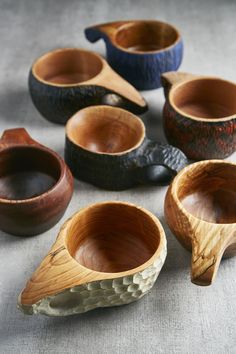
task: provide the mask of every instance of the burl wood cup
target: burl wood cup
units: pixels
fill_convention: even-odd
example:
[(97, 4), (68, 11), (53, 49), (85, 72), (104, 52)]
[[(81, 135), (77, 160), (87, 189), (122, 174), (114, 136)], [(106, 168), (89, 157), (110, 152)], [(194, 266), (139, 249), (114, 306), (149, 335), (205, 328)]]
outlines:
[(138, 91), (130, 84), (118, 75), (107, 63), (101, 56), (90, 51), (77, 48), (65, 48), (52, 51), (45, 54), (36, 60), (30, 71), (29, 80), (29, 89), (34, 105), (38, 110), (46, 119), (55, 123), (64, 124), (74, 113), (83, 108), (94, 105), (108, 105), (122, 107), (135, 113), (140, 114), (144, 113), (147, 109), (147, 104)]
[(38, 268), (27, 283), (25, 288), (20, 295), (18, 303), (20, 309), (27, 314), (44, 314), (54, 316), (64, 316), (88, 311), (100, 307), (116, 306), (130, 303), (139, 299), (149, 291), (153, 286), (164, 263), (166, 256), (166, 240), (164, 231), (158, 219), (148, 211), (132, 204), (121, 202), (104, 202), (92, 205), (79, 211), (63, 225), (53, 246)]
[(213, 281), (216, 275), (222, 256), (236, 256), (236, 164), (218, 160), (210, 160), (192, 164), (182, 170), (174, 179), (168, 190), (165, 201), (165, 216), (169, 226), (173, 233), (185, 248), (192, 251), (192, 263), (191, 268), (192, 278), (192, 282), (198, 285), (210, 285)]
[(179, 148), (185, 153), (187, 157), (194, 160), (213, 159), (221, 159), (226, 157), (236, 151), (236, 84), (216, 77), (198, 76), (187, 73), (175, 72), (171, 72), (162, 74), (162, 80), (166, 98), (166, 101), (163, 112), (163, 121), (165, 134), (169, 143)]
[(73, 190), (73, 178), (63, 159), (53, 151), (33, 140), (23, 128), (5, 130), (0, 140), (0, 229), (11, 234), (23, 236), (29, 236), (38, 234), (47, 230), (56, 224), (63, 215), (70, 201)]
[(175, 27), (170, 24), (159, 21), (149, 20), (132, 20), (128, 21), (122, 21), (100, 24), (86, 28), (85, 35), (90, 42), (95, 42), (101, 38), (105, 41), (107, 53), (107, 59), (112, 68), (132, 84), (139, 90), (148, 90), (161, 87), (161, 79), (160, 75), (164, 72), (178, 69), (182, 61), (183, 53), (183, 42), (180, 33)]
[(178, 149), (167, 144), (162, 144), (150, 140), (146, 137), (144, 124), (138, 117), (123, 109), (105, 106), (87, 107), (78, 112), (67, 122), (66, 131), (65, 160), (76, 178), (86, 181), (99, 187), (111, 190), (123, 190), (139, 184), (145, 184), (164, 185), (169, 183), (181, 168), (185, 166), (187, 162), (185, 155)]

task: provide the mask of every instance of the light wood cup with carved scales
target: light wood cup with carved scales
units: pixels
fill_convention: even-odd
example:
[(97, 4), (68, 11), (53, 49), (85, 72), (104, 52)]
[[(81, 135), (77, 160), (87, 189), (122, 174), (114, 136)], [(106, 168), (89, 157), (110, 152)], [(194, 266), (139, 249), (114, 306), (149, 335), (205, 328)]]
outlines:
[(18, 300), (18, 306), (25, 314), (36, 314), (40, 313), (53, 316), (62, 316), (85, 312), (98, 307), (116, 306), (129, 303), (138, 300), (152, 288), (163, 265), (166, 257), (166, 240), (164, 231), (158, 219), (148, 211), (132, 204), (121, 202), (105, 202), (94, 204), (81, 210), (66, 222), (62, 227), (56, 241), (47, 255), (27, 283)]
[(168, 224), (173, 233), (184, 247), (192, 251), (192, 257), (191, 274), (192, 282), (198, 285), (210, 285), (213, 281), (216, 275), (222, 256), (232, 256), (236, 255), (236, 164), (220, 160), (209, 160), (192, 164), (180, 171), (173, 181), (168, 190), (165, 201), (165, 215)]

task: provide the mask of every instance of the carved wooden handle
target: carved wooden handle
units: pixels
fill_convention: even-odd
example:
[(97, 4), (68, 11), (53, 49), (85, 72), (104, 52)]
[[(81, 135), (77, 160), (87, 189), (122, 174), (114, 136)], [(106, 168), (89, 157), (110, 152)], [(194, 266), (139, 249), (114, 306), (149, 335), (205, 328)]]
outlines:
[(134, 170), (135, 178), (141, 183), (145, 183), (157, 185), (165, 185), (170, 183), (173, 178), (182, 168), (186, 166), (187, 162), (186, 156), (178, 149), (170, 145), (166, 144), (162, 144), (146, 139), (146, 145), (143, 154), (141, 152), (138, 162), (138, 168)]
[(100, 24), (86, 28), (85, 31), (85, 35), (88, 40), (93, 43), (97, 41), (102, 38), (104, 39), (107, 38), (111, 39), (114, 35), (115, 36), (117, 29), (128, 22), (130, 21), (117, 21), (119, 22), (115, 22)]
[(105, 60), (103, 60), (103, 68), (100, 74), (90, 80), (90, 84), (100, 86), (108, 90), (109, 93), (105, 95), (105, 96), (100, 104), (108, 104), (114, 106), (122, 106), (122, 108), (130, 110), (134, 113), (139, 114), (146, 112), (148, 108), (146, 102), (139, 92), (128, 82), (120, 76), (109, 66)]
[(173, 86), (182, 82), (198, 77), (198, 76), (188, 73), (183, 72), (171, 71), (172, 72), (167, 72), (162, 74), (161, 77), (162, 87), (163, 85), (165, 97), (167, 98), (170, 90)]
[(35, 145), (40, 146), (40, 144), (33, 140), (28, 133), (24, 128), (14, 128), (16, 129), (12, 129), (6, 130), (4, 131), (0, 140), (0, 149), (3, 149), (11, 146), (18, 145)]
[(192, 239), (192, 254), (191, 277), (193, 283), (204, 286), (209, 285), (212, 283), (217, 273), (220, 263), (223, 254), (228, 247), (233, 244), (236, 244), (236, 232), (234, 224), (212, 224), (201, 221), (195, 229), (195, 235)]

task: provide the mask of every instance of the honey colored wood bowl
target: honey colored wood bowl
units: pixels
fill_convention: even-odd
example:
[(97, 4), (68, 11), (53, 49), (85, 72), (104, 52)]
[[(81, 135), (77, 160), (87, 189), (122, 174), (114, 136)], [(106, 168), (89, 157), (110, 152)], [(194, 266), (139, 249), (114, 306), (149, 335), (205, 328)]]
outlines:
[(9, 129), (4, 132), (0, 140), (0, 229), (11, 234), (23, 236), (29, 236), (41, 233), (49, 229), (57, 223), (64, 213), (71, 198), (73, 190), (73, 178), (63, 159), (53, 151), (33, 140), (23, 128)]
[(123, 21), (101, 24), (90, 27), (85, 30), (85, 35), (90, 42), (95, 42), (101, 38), (105, 41), (107, 53), (107, 59), (112, 68), (132, 84), (139, 90), (148, 90), (161, 87), (161, 80), (160, 75), (164, 72), (178, 69), (182, 61), (183, 53), (183, 43), (179, 31), (170, 24), (158, 21), (144, 20), (132, 20), (128, 21)]
[(145, 184), (164, 185), (169, 183), (181, 168), (185, 166), (187, 162), (185, 155), (179, 150), (169, 145), (157, 143), (146, 138), (144, 125), (138, 117), (123, 109), (105, 106), (95, 106), (86, 108), (78, 112), (67, 122), (66, 131), (65, 160), (75, 177), (105, 189), (114, 190), (123, 190), (139, 184)]
[(176, 72), (170, 72), (162, 75), (163, 86), (165, 91), (166, 101), (163, 112), (163, 118), (165, 134), (169, 143), (179, 148), (185, 153), (187, 157), (194, 160), (213, 159), (217, 158), (222, 159), (232, 154), (236, 149), (236, 84), (216, 77), (198, 76), (186, 73)]
[(88, 311), (99, 307), (116, 306), (130, 303), (139, 299), (152, 288), (163, 265), (166, 257), (166, 240), (164, 231), (158, 219), (148, 211), (132, 204), (121, 202), (105, 202), (92, 205), (79, 211), (63, 225), (53, 246), (38, 268), (27, 283), (18, 300), (18, 306), (25, 314), (44, 314), (54, 316), (64, 316)]
[(222, 256), (236, 256), (236, 164), (218, 160), (210, 160), (192, 164), (183, 169), (174, 179), (168, 190), (165, 201), (165, 216), (169, 226), (173, 233), (185, 248), (192, 251), (192, 263), (191, 268), (192, 278), (192, 282), (198, 285), (210, 285), (213, 281), (216, 275)]
[(55, 123), (65, 124), (68, 119), (76, 112), (81, 109), (89, 106), (101, 104), (115, 106), (119, 106), (138, 114), (144, 113), (147, 109), (147, 105), (145, 101), (137, 90), (110, 68), (106, 61), (100, 56), (90, 51), (76, 48), (65, 48), (52, 51), (45, 54), (35, 61), (31, 69), (29, 77), (29, 89), (34, 105), (45, 118)]

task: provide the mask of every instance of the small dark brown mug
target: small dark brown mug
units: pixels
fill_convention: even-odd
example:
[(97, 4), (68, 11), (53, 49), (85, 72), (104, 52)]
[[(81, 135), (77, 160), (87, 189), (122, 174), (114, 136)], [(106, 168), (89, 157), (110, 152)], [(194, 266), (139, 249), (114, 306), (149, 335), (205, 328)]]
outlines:
[(102, 188), (112, 190), (123, 190), (138, 184), (148, 184), (163, 185), (168, 184), (173, 177), (184, 167), (187, 162), (185, 155), (178, 149), (166, 144), (161, 144), (147, 139), (145, 135), (145, 127), (142, 121), (138, 117), (123, 109), (105, 106), (88, 107), (78, 112), (67, 122), (66, 133), (65, 159), (73, 174), (77, 178), (88, 182)]
[(5, 130), (0, 140), (0, 229), (11, 234), (23, 236), (29, 236), (41, 233), (49, 229), (57, 223), (63, 215), (70, 201), (73, 190), (73, 179), (69, 170), (61, 157), (53, 151), (33, 140), (29, 135), (26, 130), (22, 128)]
[(179, 148), (185, 153), (187, 157), (194, 160), (215, 159), (222, 159), (232, 154), (236, 149), (236, 84), (216, 77), (198, 76), (186, 73), (176, 72), (162, 73), (162, 81), (166, 97), (166, 101), (163, 112), (164, 126), (166, 136), (169, 143)]

